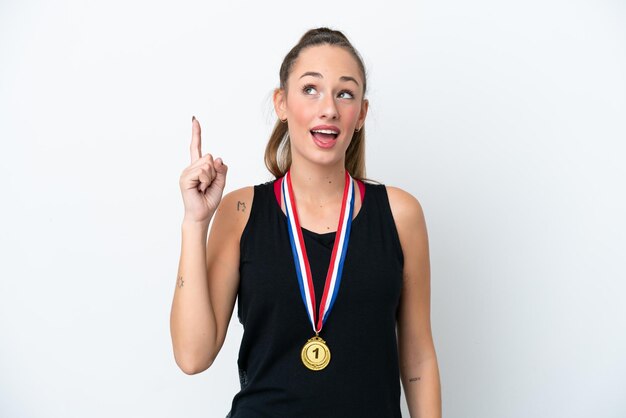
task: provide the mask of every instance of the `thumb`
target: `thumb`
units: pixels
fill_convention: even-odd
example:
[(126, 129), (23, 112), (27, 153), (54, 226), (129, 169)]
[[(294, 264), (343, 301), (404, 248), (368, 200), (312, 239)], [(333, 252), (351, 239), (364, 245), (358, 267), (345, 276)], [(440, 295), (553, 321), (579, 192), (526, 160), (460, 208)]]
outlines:
[(222, 159), (221, 158), (217, 158), (214, 162), (214, 167), (219, 176), (219, 174), (226, 175), (228, 169), (227, 165), (224, 164)]
[(217, 158), (214, 162), (214, 167), (216, 171), (216, 177), (214, 181), (222, 188), (225, 188), (226, 176), (228, 169), (227, 165), (224, 164), (222, 159), (221, 158)]

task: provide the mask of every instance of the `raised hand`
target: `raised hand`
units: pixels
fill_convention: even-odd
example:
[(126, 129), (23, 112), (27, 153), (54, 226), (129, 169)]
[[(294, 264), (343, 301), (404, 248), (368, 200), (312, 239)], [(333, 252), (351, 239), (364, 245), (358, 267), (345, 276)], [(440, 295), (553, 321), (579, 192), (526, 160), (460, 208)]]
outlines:
[(204, 222), (209, 223), (221, 200), (226, 181), (227, 167), (220, 158), (213, 159), (212, 155), (208, 153), (202, 156), (201, 145), (201, 129), (198, 120), (192, 117), (192, 137), (190, 149), (191, 157), (191, 164), (183, 170), (179, 181), (185, 209), (185, 220), (196, 222)]

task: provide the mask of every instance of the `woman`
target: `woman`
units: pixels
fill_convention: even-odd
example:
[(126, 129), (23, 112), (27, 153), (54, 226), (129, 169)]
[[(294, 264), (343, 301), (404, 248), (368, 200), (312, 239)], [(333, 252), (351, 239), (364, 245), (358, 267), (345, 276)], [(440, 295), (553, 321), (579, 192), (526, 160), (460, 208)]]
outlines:
[[(398, 188), (364, 182), (364, 125), (368, 108), (365, 72), (361, 57), (341, 32), (323, 28), (308, 31), (287, 55), (280, 69), (280, 87), (275, 90), (273, 100), (278, 119), (266, 150), (265, 162), (277, 180), (231, 192), (222, 198), (228, 168), (221, 159), (201, 152), (200, 124), (192, 117), (191, 165), (184, 170), (179, 180), (185, 208), (180, 262), (171, 315), (171, 331), (176, 362), (185, 373), (194, 374), (208, 369), (222, 347), (237, 296), (238, 316), (245, 329), (238, 358), (241, 389), (233, 401), (230, 417), (400, 417), (400, 384), (402, 380), (411, 417), (441, 417), (440, 387), (437, 360), (430, 328), (430, 280), (427, 232), (419, 201)], [(214, 215), (213, 223), (207, 240), (207, 228)]]

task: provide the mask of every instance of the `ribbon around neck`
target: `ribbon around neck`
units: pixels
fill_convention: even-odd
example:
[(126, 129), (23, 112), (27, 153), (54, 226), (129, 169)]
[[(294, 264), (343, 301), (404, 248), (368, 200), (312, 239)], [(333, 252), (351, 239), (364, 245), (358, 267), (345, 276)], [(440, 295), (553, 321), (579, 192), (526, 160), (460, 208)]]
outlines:
[(314, 332), (319, 334), (331, 311), (337, 296), (341, 280), (342, 272), (348, 245), (354, 208), (355, 194), (352, 178), (346, 170), (345, 175), (345, 183), (340, 214), (335, 239), (318, 314), (315, 313), (316, 302), (312, 276), (301, 227), (299, 220), (289, 171), (283, 176), (281, 187), (285, 204), (290, 241), (296, 269), (296, 273), (303, 301)]

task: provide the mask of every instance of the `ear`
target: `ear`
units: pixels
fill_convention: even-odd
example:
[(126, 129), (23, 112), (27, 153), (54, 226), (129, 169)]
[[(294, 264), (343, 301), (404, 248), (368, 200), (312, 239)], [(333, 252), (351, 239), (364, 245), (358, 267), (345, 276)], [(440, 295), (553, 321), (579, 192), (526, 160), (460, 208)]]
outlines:
[(367, 99), (363, 99), (360, 112), (359, 115), (356, 126), (357, 129), (361, 129), (364, 125), (368, 110), (369, 106), (369, 102)]
[(286, 93), (283, 89), (275, 88), (273, 95), (273, 102), (276, 114), (279, 119), (284, 120), (287, 118), (286, 103)]

